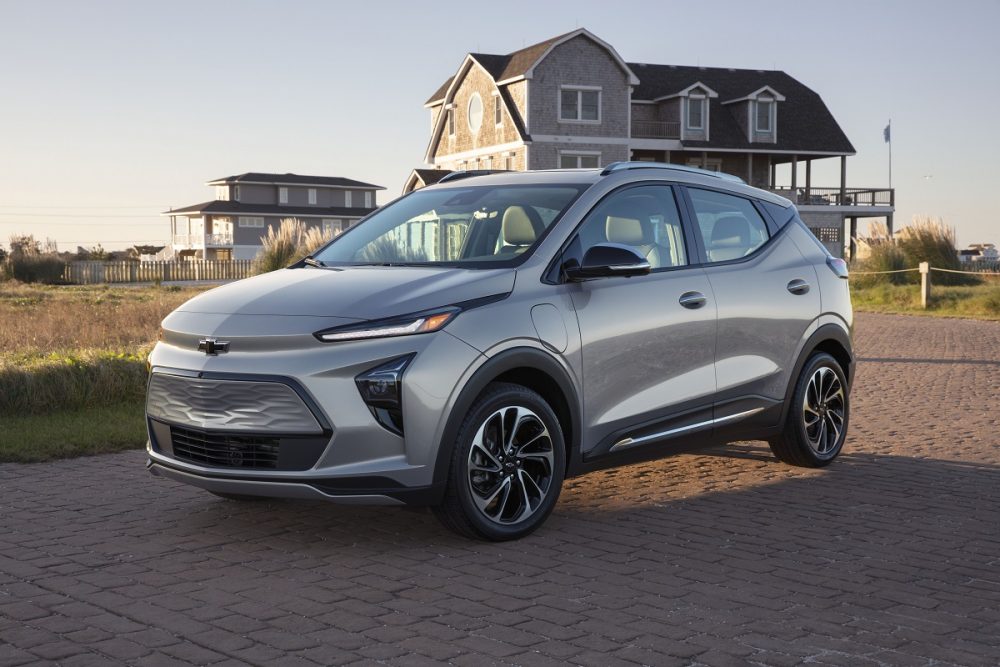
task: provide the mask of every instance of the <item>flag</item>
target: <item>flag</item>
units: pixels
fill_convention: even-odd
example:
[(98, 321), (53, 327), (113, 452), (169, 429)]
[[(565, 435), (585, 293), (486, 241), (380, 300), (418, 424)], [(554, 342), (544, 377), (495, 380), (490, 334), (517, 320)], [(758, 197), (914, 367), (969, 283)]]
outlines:
[(887, 124), (883, 130), (884, 142), (889, 144), (891, 140), (891, 124)]

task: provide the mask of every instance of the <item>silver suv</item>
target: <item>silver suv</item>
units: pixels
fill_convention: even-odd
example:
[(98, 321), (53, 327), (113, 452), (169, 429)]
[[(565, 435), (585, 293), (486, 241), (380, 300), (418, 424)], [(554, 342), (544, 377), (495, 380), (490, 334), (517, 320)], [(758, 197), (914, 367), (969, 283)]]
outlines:
[(841, 452), (848, 426), (850, 384), (853, 376), (852, 317), (845, 262), (832, 257), (803, 224), (789, 201), (725, 175), (663, 164), (615, 163), (603, 169), (500, 173), (457, 173), (387, 205), (292, 267), (211, 290), (187, 302), (164, 320), (161, 340), (152, 353), (148, 392), (149, 468), (153, 474), (185, 482), (227, 498), (286, 497), (363, 504), (429, 504), (450, 528), (471, 537), (499, 540), (518, 538), (539, 527), (554, 507), (564, 478), (714, 444), (751, 439), (767, 440), (778, 459), (797, 466), (826, 466)]

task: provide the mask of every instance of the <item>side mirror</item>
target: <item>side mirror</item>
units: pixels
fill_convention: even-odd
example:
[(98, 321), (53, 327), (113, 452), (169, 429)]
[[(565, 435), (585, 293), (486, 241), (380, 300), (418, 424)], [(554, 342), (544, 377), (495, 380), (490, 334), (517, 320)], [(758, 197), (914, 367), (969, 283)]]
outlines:
[(608, 243), (595, 245), (587, 250), (580, 265), (564, 265), (564, 273), (570, 281), (578, 281), (597, 278), (620, 276), (636, 276), (648, 274), (651, 269), (650, 263), (628, 246), (617, 244)]

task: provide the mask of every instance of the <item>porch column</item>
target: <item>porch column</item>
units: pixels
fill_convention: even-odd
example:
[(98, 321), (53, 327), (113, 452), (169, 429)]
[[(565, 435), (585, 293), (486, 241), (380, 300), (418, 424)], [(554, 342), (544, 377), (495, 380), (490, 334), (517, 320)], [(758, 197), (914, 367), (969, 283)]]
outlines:
[(843, 206), (846, 201), (846, 166), (847, 156), (841, 156), (840, 161), (840, 169), (841, 173), (840, 178), (840, 191), (839, 204)]
[(811, 188), (811, 159), (807, 159), (805, 162), (806, 166), (806, 175), (805, 198), (807, 204), (810, 200)]
[(889, 213), (886, 217), (886, 222), (887, 230), (890, 240), (893, 236), (893, 214)]
[(767, 158), (769, 185), (770, 188), (776, 188), (776, 164), (772, 160), (772, 156), (768, 154)]
[(792, 196), (791, 194), (792, 201), (798, 203), (797, 190), (797, 172), (798, 160), (797, 155), (793, 155), (791, 165), (791, 180), (790, 187), (792, 191)]
[(749, 185), (753, 186), (753, 154), (748, 152), (747, 157), (747, 177), (746, 181)]
[(850, 251), (850, 261), (852, 262), (856, 261), (857, 247), (856, 241), (857, 237), (857, 226), (858, 220), (857, 216), (849, 217), (850, 227), (850, 239), (849, 243)]
[(671, 151), (667, 150), (666, 152), (665, 150), (665, 162), (668, 164), (672, 163), (671, 162)]
[(707, 164), (707, 152), (703, 151), (701, 155), (702, 159), (702, 163), (701, 168), (703, 169), (707, 169), (708, 165)]

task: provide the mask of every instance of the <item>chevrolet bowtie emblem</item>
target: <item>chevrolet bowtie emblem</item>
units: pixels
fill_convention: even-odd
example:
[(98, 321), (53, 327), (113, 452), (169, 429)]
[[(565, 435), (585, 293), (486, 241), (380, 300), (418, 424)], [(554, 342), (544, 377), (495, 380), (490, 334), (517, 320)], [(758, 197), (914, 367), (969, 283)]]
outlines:
[(227, 341), (220, 341), (215, 338), (206, 338), (199, 340), (198, 350), (203, 351), (208, 355), (214, 356), (218, 354), (228, 352), (230, 343)]

